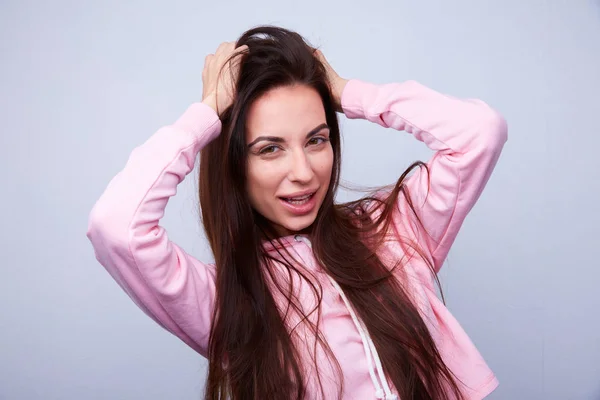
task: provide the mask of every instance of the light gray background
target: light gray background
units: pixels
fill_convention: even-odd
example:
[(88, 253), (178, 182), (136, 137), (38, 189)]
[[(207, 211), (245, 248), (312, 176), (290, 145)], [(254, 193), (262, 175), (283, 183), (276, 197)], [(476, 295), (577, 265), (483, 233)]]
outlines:
[[(0, 307), (0, 399), (199, 399), (204, 380), (206, 362), (140, 312), (96, 261), (85, 235), (88, 212), (112, 176), (122, 168), (131, 150), (163, 125), (172, 122), (192, 102), (200, 99), (203, 58), (223, 40), (232, 41), (248, 27), (263, 23), (280, 24), (300, 32), (321, 48), (342, 76), (380, 83), (412, 79), (454, 96), (483, 98), (509, 120), (509, 141), (486, 191), (466, 222), (442, 275), (450, 310), (458, 317), (502, 383), (491, 399), (600, 399), (600, 317), (598, 248), (600, 220), (596, 197), (600, 194), (598, 120), (600, 113), (600, 3), (596, 1), (443, 1), (323, 1), (281, 2), (273, 0), (241, 1), (112, 1), (1, 1), (0, 8), (1, 67), (0, 85), (2, 197)], [(409, 136), (360, 121), (344, 121), (344, 178), (359, 185), (390, 184), (414, 159), (428, 159), (430, 151)], [(212, 260), (197, 219), (195, 176), (189, 177), (169, 206), (163, 222), (173, 239), (201, 260)], [(352, 198), (357, 194), (342, 193), (340, 198)]]

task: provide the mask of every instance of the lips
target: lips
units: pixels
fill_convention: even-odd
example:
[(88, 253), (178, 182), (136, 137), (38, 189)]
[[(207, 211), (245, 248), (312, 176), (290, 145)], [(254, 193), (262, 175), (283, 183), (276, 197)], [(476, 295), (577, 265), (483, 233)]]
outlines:
[(298, 216), (305, 215), (313, 211), (316, 205), (316, 196), (317, 190), (314, 191), (292, 194), (289, 196), (280, 196), (279, 198), (286, 209), (293, 214)]
[(309, 201), (316, 192), (312, 192), (314, 193), (311, 193), (299, 196), (291, 197), (282, 197), (282, 199), (290, 203), (295, 205), (299, 205), (304, 204)]

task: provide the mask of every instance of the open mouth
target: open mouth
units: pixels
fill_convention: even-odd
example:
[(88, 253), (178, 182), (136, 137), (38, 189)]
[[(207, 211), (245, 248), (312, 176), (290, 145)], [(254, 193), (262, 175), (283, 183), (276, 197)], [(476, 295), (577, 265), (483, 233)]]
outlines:
[(316, 192), (315, 192), (308, 194), (291, 198), (281, 197), (281, 199), (288, 203), (292, 205), (298, 206), (303, 205), (309, 202), (314, 196)]

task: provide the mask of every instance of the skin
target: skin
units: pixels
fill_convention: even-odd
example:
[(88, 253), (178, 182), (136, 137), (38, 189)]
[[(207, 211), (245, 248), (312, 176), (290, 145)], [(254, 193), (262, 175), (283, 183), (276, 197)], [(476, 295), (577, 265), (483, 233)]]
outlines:
[[(253, 208), (270, 221), (278, 234), (284, 236), (305, 230), (311, 226), (317, 215), (329, 185), (333, 163), (333, 154), (323, 104), (317, 92), (304, 84), (274, 88), (255, 101), (248, 113), (246, 142), (248, 146), (247, 181), (247, 190)], [(247, 46), (235, 47), (235, 43), (225, 42), (220, 45), (215, 53), (206, 57), (203, 72), (203, 103), (213, 108), (218, 115), (233, 103), (234, 95), (233, 90), (239, 67), (236, 63), (225, 63), (235, 53), (247, 51)], [(315, 50), (315, 56), (325, 65), (332, 90), (332, 95), (338, 112), (342, 111), (340, 98), (347, 81), (340, 77), (326, 60), (320, 50)], [(309, 212), (299, 215), (290, 211), (285, 205), (284, 198), (297, 195), (306, 192), (314, 193), (315, 206)]]
[[(329, 186), (333, 163), (333, 151), (330, 143), (324, 108), (319, 94), (313, 89), (305, 86), (297, 85), (273, 89), (257, 100), (250, 108), (247, 123), (247, 142), (250, 146), (247, 167), (247, 189), (252, 206), (273, 224), (278, 233), (283, 236), (306, 229), (314, 222)], [(293, 213), (286, 207), (284, 198), (292, 197), (308, 191), (315, 192), (313, 200), (316, 204), (309, 213), (299, 215)]]

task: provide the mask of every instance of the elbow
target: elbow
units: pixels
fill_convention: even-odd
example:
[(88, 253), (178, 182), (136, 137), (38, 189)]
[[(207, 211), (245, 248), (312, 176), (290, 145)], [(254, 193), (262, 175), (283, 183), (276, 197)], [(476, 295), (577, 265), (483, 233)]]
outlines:
[(101, 224), (101, 220), (102, 220), (98, 214), (97, 210), (98, 204), (96, 203), (92, 209), (88, 217), (87, 224), (86, 236), (91, 242), (96, 235), (96, 233), (100, 230)]
[(495, 139), (499, 146), (503, 146), (507, 142), (508, 138), (508, 128), (506, 119), (498, 112), (495, 110), (491, 109), (490, 116), (488, 117), (488, 121), (486, 121), (486, 126), (489, 131), (491, 136)]
[(128, 229), (120, 221), (123, 220), (110, 211), (112, 207), (108, 207), (101, 199), (95, 204), (88, 217), (86, 236), (95, 248), (99, 246), (104, 247), (109, 243), (116, 244), (124, 244), (128, 242)]
[(102, 234), (105, 228), (102, 223), (102, 219), (96, 212), (95, 207), (91, 212), (88, 218), (87, 230), (86, 231), (86, 236), (94, 246)]
[(93, 208), (88, 218), (87, 230), (86, 231), (86, 236), (92, 245), (95, 250), (106, 249), (108, 243), (107, 238), (113, 236), (105, 223), (107, 219), (106, 217), (98, 213), (96, 207)]
[(508, 128), (506, 119), (497, 111), (482, 101), (478, 101), (480, 104), (479, 114), (480, 114), (479, 122), (476, 127), (476, 137), (478, 138), (479, 145), (483, 147), (484, 149), (493, 153), (500, 153), (504, 145), (508, 139)]

